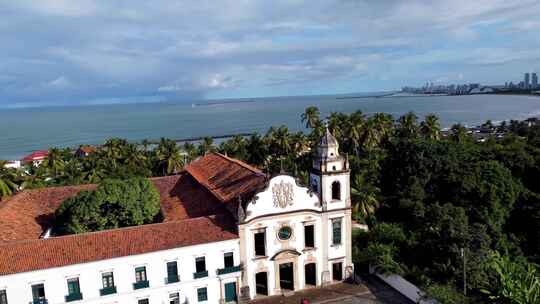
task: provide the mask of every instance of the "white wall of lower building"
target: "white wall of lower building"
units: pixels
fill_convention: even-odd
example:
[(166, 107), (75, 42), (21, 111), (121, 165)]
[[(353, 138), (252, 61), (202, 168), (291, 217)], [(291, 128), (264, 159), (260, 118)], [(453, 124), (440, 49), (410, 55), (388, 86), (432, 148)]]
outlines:
[[(69, 303), (105, 304), (110, 303), (126, 304), (137, 303), (138, 299), (148, 298), (150, 303), (169, 303), (169, 293), (178, 292), (191, 303), (198, 303), (197, 296), (197, 288), (207, 287), (208, 301), (201, 303), (218, 303), (224, 296), (223, 284), (236, 281), (237, 294), (240, 282), (240, 271), (223, 275), (217, 275), (217, 269), (224, 268), (224, 253), (233, 252), (235, 265), (240, 265), (239, 246), (239, 239), (230, 240), (185, 247), (99, 261), (4, 276), (0, 277), (0, 290), (7, 290), (8, 303), (19, 304), (32, 303), (32, 284), (44, 283), (46, 296), (49, 304), (56, 304), (65, 303), (65, 297), (68, 293), (67, 284), (67, 279), (78, 277), (83, 300)], [(100, 297), (100, 290), (102, 286), (102, 272), (114, 272), (114, 282), (118, 293)], [(150, 288), (134, 290), (133, 285), (135, 281), (135, 267), (145, 266)], [(177, 261), (180, 282), (166, 285), (167, 270), (165, 264), (170, 261)], [(206, 268), (208, 272), (208, 277), (194, 280), (195, 264), (195, 257), (206, 256)]]

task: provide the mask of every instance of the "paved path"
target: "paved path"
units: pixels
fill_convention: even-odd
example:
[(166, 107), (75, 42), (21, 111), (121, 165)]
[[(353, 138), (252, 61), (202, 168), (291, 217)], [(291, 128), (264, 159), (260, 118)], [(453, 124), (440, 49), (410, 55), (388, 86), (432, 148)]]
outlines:
[(304, 297), (309, 300), (311, 304), (378, 304), (412, 304), (412, 302), (402, 296), (383, 282), (373, 277), (369, 277), (361, 284), (355, 284), (341, 283), (332, 285), (322, 288), (316, 288), (299, 291), (289, 296), (273, 296), (250, 301), (253, 304), (299, 304)]

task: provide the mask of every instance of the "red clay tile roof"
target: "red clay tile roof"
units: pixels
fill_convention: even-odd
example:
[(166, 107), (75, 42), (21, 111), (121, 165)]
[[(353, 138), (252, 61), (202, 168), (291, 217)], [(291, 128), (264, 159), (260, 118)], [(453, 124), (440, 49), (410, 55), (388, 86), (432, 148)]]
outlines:
[(117, 229), (105, 231), (45, 239), (30, 240), (0, 245), (0, 275), (5, 275), (36, 270), (70, 265), (145, 253), (211, 242), (229, 240), (239, 238), (236, 233), (234, 220), (228, 215), (216, 215), (208, 217), (201, 217), (192, 219)]
[(186, 167), (186, 171), (199, 183), (205, 187), (221, 201), (227, 203), (231, 202), (239, 196), (253, 192), (254, 189), (257, 189), (266, 183), (266, 176), (261, 171), (238, 160), (230, 158), (218, 153), (210, 153), (196, 160)]
[(161, 212), (164, 218), (163, 223), (68, 236), (39, 239), (46, 229), (50, 228), (54, 220), (54, 212), (65, 199), (75, 195), (82, 190), (95, 189), (96, 185), (88, 185), (48, 188), (24, 191), (0, 203), (0, 275), (61, 266), (173, 248), (236, 238), (234, 218), (223, 203), (236, 202), (235, 197), (251, 194), (266, 183), (266, 177), (259, 170), (239, 161), (217, 153), (212, 153), (200, 158), (187, 167), (186, 171), (178, 175), (150, 179), (154, 184), (160, 193)]
[(80, 186), (54, 187), (24, 191), (6, 200), (0, 202), (0, 243), (11, 241), (29, 239), (36, 239), (40, 237), (47, 228), (51, 227), (54, 219), (54, 212), (65, 199), (75, 195), (82, 190), (94, 189), (96, 185), (82, 185)]
[(87, 145), (84, 145), (79, 147), (78, 151), (80, 151), (87, 154), (93, 153), (97, 151), (97, 149), (95, 147)]
[(161, 203), (161, 211), (165, 222), (212, 215), (224, 210), (222, 204), (207, 190), (199, 184), (185, 171), (173, 178), (159, 178), (151, 179), (160, 193)]
[(28, 155), (23, 158), (22, 160), (26, 162), (38, 160), (42, 160), (46, 158), (48, 154), (48, 151), (46, 150), (42, 150), (38, 151), (35, 151)]
[[(0, 203), (0, 243), (12, 241), (38, 238), (54, 223), (54, 212), (64, 200), (75, 195), (82, 190), (95, 189), (96, 185), (82, 185), (78, 186), (54, 187), (24, 191)], [(165, 221), (173, 221), (210, 215), (222, 210), (218, 200), (209, 192), (186, 173), (180, 175), (154, 178), (150, 179), (160, 193), (161, 211)]]

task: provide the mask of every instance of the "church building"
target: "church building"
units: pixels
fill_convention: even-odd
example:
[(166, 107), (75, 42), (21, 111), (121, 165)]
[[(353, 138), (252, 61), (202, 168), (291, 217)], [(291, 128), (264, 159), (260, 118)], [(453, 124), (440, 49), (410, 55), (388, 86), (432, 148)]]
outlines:
[(351, 252), (351, 209), (348, 159), (340, 154), (337, 141), (327, 129), (313, 156), (313, 164), (308, 185), (302, 185), (293, 177), (285, 174), (269, 177), (257, 168), (218, 153), (209, 153), (195, 160), (178, 175), (150, 179), (160, 193), (161, 214), (163, 219), (160, 223), (66, 236), (50, 236), (55, 211), (65, 199), (76, 195), (79, 191), (95, 189), (95, 185), (56, 187), (24, 191), (0, 203), (0, 304), (17, 303), (57, 304), (62, 303), (120, 304), (178, 303), (245, 303), (252, 300), (340, 282), (353, 274)]

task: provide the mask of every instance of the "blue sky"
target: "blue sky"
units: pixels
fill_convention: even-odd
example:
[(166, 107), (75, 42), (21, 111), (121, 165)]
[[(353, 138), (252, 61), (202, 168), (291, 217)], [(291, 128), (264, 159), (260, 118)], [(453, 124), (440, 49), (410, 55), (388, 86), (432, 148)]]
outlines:
[(398, 89), (405, 85), (420, 85), (428, 81), (441, 84), (475, 82), (494, 84), (521, 80), (524, 72), (540, 70), (540, 1), (476, 0), (429, 1), (293, 0), (254, 1), (246, 0), (214, 1), (173, 1), (9, 0), (0, 0), (0, 107), (13, 107), (58, 104), (86, 104), (227, 98), (367, 92)]

